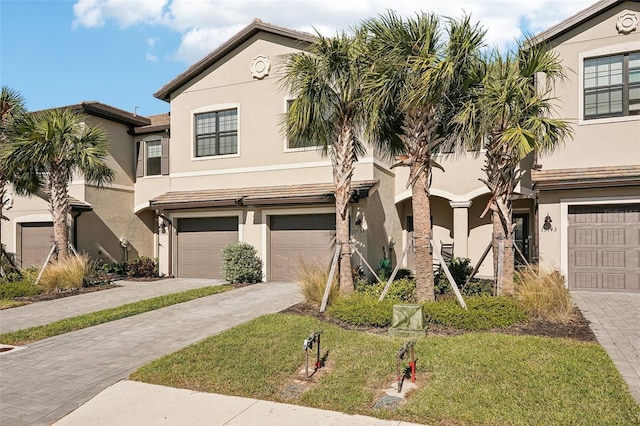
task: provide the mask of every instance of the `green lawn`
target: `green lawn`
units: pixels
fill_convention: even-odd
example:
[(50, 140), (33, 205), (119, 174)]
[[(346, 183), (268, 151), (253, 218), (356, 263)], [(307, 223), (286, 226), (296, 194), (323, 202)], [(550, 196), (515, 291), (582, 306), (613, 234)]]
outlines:
[(113, 321), (173, 305), (235, 289), (230, 284), (221, 286), (209, 286), (161, 296), (127, 304), (121, 306), (63, 319), (43, 326), (37, 326), (11, 332), (0, 334), (0, 343), (11, 345), (25, 345), (35, 341)]
[(147, 364), (132, 375), (131, 379), (175, 387), (283, 402), (281, 392), (284, 386), (300, 369), (304, 361), (302, 343), (311, 331), (322, 330), (322, 352), (328, 351), (327, 363), (333, 369), (319, 380), (317, 385), (289, 403), (385, 418), (423, 423), (452, 425), (473, 424), (546, 425), (550, 424), (619, 425), (639, 425), (640, 408), (630, 395), (624, 382), (606, 353), (598, 344), (559, 339), (486, 333), (469, 333), (454, 337), (430, 336), (418, 340), (415, 348), (419, 373), (418, 390), (396, 411), (374, 411), (372, 407), (380, 396), (380, 391), (395, 381), (395, 354), (404, 340), (342, 329), (308, 317), (280, 314), (262, 317)]

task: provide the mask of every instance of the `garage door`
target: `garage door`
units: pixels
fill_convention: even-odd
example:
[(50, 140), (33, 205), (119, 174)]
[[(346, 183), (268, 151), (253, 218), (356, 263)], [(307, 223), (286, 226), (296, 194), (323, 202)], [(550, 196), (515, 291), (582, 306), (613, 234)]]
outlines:
[(308, 265), (317, 265), (328, 269), (334, 249), (335, 237), (335, 214), (309, 214), (307, 215), (284, 215), (270, 216), (270, 261), (269, 266), (270, 280), (288, 280), (293, 279), (296, 271), (302, 262)]
[(26, 268), (34, 266), (40, 268), (46, 259), (54, 243), (53, 234), (53, 227), (51, 222), (38, 222), (34, 223), (25, 223), (19, 224), (18, 235), (18, 244), (19, 250), (18, 257), (21, 268)]
[(224, 278), (221, 271), (222, 263), (221, 250), (229, 244), (238, 242), (238, 217), (208, 217), (206, 218), (184, 218), (178, 219), (177, 228), (178, 233), (177, 240), (177, 276), (188, 278)]
[(569, 286), (573, 289), (640, 292), (640, 204), (626, 205), (569, 206), (568, 254)]

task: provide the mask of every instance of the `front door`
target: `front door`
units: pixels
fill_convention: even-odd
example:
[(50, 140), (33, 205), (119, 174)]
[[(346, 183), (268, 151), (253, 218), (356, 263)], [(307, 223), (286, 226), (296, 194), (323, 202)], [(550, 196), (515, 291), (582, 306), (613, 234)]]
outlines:
[[(529, 245), (529, 219), (530, 217), (528, 213), (513, 213), (513, 221), (515, 225), (514, 232), (514, 243), (523, 255), (527, 263), (530, 262)], [(514, 253), (516, 266), (524, 264), (522, 257), (517, 252)]]

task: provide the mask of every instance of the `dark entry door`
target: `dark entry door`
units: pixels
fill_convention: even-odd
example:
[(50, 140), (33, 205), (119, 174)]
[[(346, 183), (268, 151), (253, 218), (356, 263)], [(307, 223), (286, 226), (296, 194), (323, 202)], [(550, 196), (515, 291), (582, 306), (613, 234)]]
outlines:
[[(527, 213), (516, 213), (512, 215), (515, 226), (514, 231), (514, 243), (519, 249), (524, 256), (527, 262), (530, 262), (529, 243), (529, 223), (530, 215)], [(516, 252), (514, 255), (516, 264), (519, 265), (524, 264), (522, 257)]]

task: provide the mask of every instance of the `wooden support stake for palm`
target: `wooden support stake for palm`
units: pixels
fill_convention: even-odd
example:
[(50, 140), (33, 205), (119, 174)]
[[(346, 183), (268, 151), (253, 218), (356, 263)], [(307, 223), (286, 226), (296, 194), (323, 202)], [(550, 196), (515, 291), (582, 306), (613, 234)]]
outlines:
[(320, 312), (324, 312), (327, 306), (330, 289), (335, 273), (336, 268), (341, 250), (341, 245), (337, 243), (331, 265), (331, 267), (328, 278), (323, 297), (322, 303), (320, 308)]
[(37, 285), (39, 282), (43, 273), (56, 249), (56, 245), (54, 244), (51, 249), (42, 267), (34, 284)]
[(385, 300), (384, 299), (399, 269), (401, 264), (403, 263), (409, 248), (413, 242), (410, 239), (405, 247), (401, 258), (398, 262), (391, 275), (384, 289), (379, 298), (379, 301)]
[(379, 283), (383, 283), (382, 282), (379, 277), (370, 265), (366, 260), (362, 254), (358, 251), (356, 247), (353, 247), (353, 249), (359, 256), (366, 266), (367, 266)]
[(457, 285), (454, 280), (448, 267), (442, 257), (438, 247), (433, 240), (429, 240), (433, 249), (433, 253), (436, 255), (441, 264), (441, 266), (444, 270), (447, 277), (451, 285), (460, 305), (465, 309), (467, 309), (466, 303), (464, 301)]
[(492, 242), (489, 242), (489, 243), (479, 260), (476, 264), (472, 272), (467, 279), (464, 284), (463, 287), (464, 289), (466, 287), (476, 274), (484, 261), (489, 252), (492, 248)]

